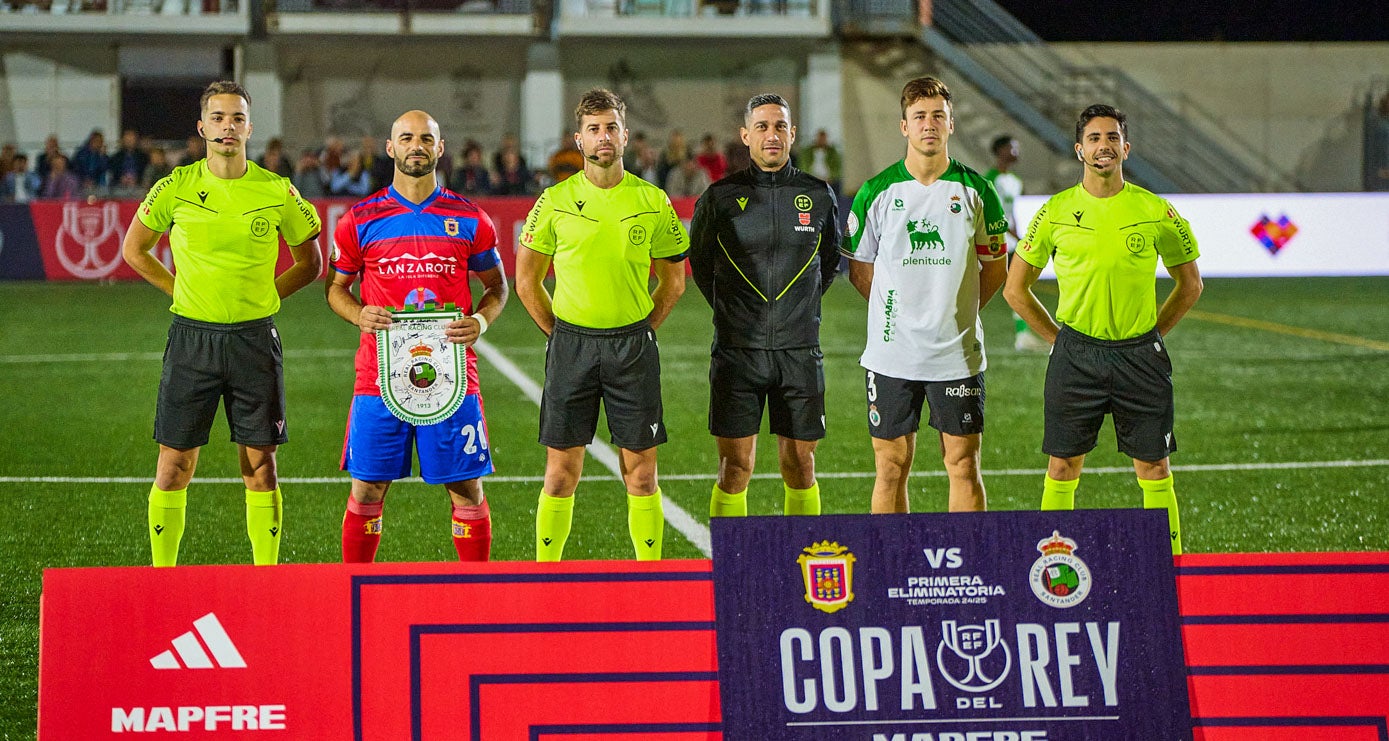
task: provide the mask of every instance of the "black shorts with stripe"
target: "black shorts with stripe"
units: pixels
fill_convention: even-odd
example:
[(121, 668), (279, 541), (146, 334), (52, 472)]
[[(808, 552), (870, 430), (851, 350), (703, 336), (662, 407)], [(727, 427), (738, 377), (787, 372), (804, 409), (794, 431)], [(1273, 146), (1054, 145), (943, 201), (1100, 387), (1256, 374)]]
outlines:
[(1045, 412), (1043, 451), (1052, 456), (1070, 458), (1093, 451), (1106, 413), (1113, 416), (1118, 450), (1133, 458), (1151, 462), (1163, 459), (1178, 449), (1173, 431), (1174, 403), (1171, 362), (1164, 343), (1156, 329), (1136, 338), (1114, 341), (1100, 340), (1062, 325), (1050, 355), (1045, 382), (1044, 402)]
[(206, 446), (219, 403), (224, 402), (232, 442), (253, 446), (279, 445), (288, 441), (281, 341), (271, 317), (233, 324), (208, 323), (176, 316), (169, 330), (158, 397), (153, 438), (161, 444), (178, 450)]
[(711, 354), (710, 379), (709, 429), (716, 437), (739, 438), (757, 434), (761, 426), (764, 405), (768, 414), (770, 432), (791, 439), (809, 441), (822, 439), (825, 435), (823, 355), (818, 347), (769, 350), (746, 348), (724, 348), (714, 344)]
[(610, 329), (591, 329), (558, 320), (547, 344), (545, 381), (541, 407), (539, 442), (547, 447), (563, 449), (586, 445), (592, 441), (597, 428), (600, 402), (607, 418), (612, 444), (628, 450), (641, 451), (663, 443), (667, 440), (661, 398), (659, 353), (654, 332), (645, 320), (628, 326)]

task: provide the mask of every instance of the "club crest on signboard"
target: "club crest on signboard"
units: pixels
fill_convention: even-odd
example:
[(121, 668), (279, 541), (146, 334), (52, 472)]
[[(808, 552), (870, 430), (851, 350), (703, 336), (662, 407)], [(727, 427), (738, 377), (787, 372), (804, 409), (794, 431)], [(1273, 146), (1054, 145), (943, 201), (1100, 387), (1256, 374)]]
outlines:
[(837, 543), (826, 540), (808, 546), (796, 560), (800, 566), (805, 588), (805, 599), (812, 607), (827, 613), (833, 613), (846, 607), (854, 598), (852, 587), (852, 569), (856, 558), (847, 548)]
[(1043, 554), (1032, 566), (1029, 576), (1029, 582), (1036, 597), (1044, 603), (1059, 608), (1073, 607), (1084, 601), (1091, 588), (1092, 578), (1088, 566), (1072, 553), (1078, 548), (1075, 541), (1064, 537), (1054, 530), (1051, 536), (1038, 542), (1037, 549)]

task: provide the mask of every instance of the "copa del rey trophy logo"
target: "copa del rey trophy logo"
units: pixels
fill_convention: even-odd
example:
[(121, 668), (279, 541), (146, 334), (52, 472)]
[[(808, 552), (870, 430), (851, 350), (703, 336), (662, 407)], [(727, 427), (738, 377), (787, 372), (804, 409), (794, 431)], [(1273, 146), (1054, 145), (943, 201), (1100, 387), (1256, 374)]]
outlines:
[(55, 251), (60, 264), (73, 276), (84, 279), (100, 279), (109, 276), (121, 263), (121, 228), (118, 203), (113, 201), (91, 206), (74, 201), (63, 204), (63, 218), (55, 242)]
[(808, 546), (796, 560), (800, 566), (805, 587), (805, 600), (818, 610), (828, 613), (833, 613), (846, 607), (854, 598), (852, 587), (852, 567), (857, 558), (839, 543), (826, 540)]

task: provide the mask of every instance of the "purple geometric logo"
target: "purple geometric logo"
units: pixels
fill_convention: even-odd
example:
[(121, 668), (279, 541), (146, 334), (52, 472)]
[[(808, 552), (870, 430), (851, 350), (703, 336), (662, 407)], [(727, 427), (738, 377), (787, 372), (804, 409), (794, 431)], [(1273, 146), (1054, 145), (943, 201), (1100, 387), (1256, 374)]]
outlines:
[(1298, 227), (1285, 215), (1281, 215), (1277, 221), (1272, 220), (1265, 214), (1250, 230), (1251, 234), (1256, 238), (1271, 255), (1277, 255), (1298, 232)]

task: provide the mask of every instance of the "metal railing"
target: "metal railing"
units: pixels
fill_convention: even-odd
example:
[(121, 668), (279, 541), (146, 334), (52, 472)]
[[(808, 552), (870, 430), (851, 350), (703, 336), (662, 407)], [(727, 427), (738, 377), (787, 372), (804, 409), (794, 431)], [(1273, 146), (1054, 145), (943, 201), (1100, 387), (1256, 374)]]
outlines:
[[(994, 96), (1000, 84), (1013, 93), (1012, 99), (1030, 109), (1033, 115), (1019, 116), (1017, 111), (1008, 110), (1025, 125), (1039, 116), (1066, 133), (1065, 152), (1073, 141), (1073, 123), (1079, 111), (1091, 103), (1105, 102), (1129, 113), (1131, 138), (1142, 143), (1141, 154), (1130, 160), (1130, 168), (1155, 170), (1146, 179), (1158, 189), (1164, 179), (1176, 190), (1188, 192), (1239, 192), (1255, 190), (1298, 190), (1296, 180), (1220, 125), (1195, 104), (1179, 100), (1175, 106), (1117, 68), (1098, 65), (1079, 66), (1067, 60), (993, 0), (936, 0), (933, 6), (934, 35), (928, 32), (922, 36), (938, 53), (968, 56), (975, 64), (974, 71), (988, 73), (974, 82)], [(1050, 143), (1056, 138), (1052, 130), (1038, 135)]]

